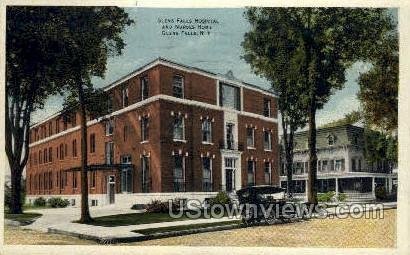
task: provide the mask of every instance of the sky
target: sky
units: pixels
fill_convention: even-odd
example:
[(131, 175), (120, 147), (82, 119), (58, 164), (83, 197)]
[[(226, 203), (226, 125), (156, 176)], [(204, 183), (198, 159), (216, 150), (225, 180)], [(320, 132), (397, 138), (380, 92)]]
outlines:
[[(108, 60), (105, 78), (93, 78), (94, 87), (103, 87), (143, 65), (160, 56), (183, 64), (196, 67), (216, 73), (224, 74), (231, 70), (236, 78), (254, 84), (263, 88), (269, 88), (269, 83), (264, 79), (252, 73), (250, 66), (240, 56), (244, 54), (241, 45), (245, 31), (249, 31), (249, 26), (243, 14), (244, 9), (223, 8), (215, 9), (165, 9), (143, 8), (128, 8), (126, 10), (135, 23), (124, 31), (123, 35), (126, 45), (121, 56), (112, 57)], [(358, 109), (360, 105), (356, 95), (359, 89), (357, 82), (360, 72), (368, 70), (369, 66), (363, 63), (355, 63), (346, 73), (346, 82), (343, 89), (335, 92), (327, 104), (317, 113), (317, 124), (321, 125), (342, 117), (346, 114)], [(193, 19), (195, 18), (204, 18), (217, 20), (218, 24), (212, 24), (212, 29), (208, 30), (211, 34), (204, 36), (171, 36), (162, 34), (163, 28), (159, 20), (173, 19), (175, 23), (166, 23), (175, 26), (177, 19)], [(52, 96), (47, 101), (44, 108), (35, 112), (32, 118), (34, 124), (62, 109), (63, 96)], [(170, 31), (181, 31), (179, 30), (166, 30)]]

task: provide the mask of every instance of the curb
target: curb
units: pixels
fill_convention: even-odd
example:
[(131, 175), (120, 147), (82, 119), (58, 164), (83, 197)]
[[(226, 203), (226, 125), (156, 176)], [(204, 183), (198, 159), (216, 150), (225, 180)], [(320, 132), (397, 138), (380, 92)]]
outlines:
[[(82, 234), (53, 228), (48, 228), (48, 233), (60, 234), (75, 237), (82, 239), (91, 240), (101, 244), (107, 244), (122, 243), (143, 241), (163, 238), (170, 237), (188, 235), (193, 234), (210, 232), (228, 230), (240, 228), (247, 227), (241, 224), (240, 224), (230, 224), (232, 225), (215, 226), (209, 227), (205, 227), (196, 229), (173, 231), (144, 235), (140, 234), (140, 236), (120, 237), (100, 237), (93, 235)], [(134, 233), (139, 233), (135, 231)]]

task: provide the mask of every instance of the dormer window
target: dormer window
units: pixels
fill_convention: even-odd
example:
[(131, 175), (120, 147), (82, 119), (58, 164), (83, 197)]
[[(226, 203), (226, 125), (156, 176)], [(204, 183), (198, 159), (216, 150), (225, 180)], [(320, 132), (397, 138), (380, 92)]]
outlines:
[(328, 140), (328, 144), (329, 146), (333, 146), (335, 143), (335, 139), (334, 135), (330, 134), (327, 136)]

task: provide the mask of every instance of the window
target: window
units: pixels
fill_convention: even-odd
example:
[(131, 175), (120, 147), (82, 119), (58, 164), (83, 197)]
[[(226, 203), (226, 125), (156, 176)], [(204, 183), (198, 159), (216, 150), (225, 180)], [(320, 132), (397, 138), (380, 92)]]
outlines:
[(212, 141), (212, 124), (210, 120), (208, 119), (204, 119), (202, 122), (202, 142), (211, 143)]
[(148, 77), (143, 77), (143, 79), (142, 77), (140, 81), (141, 89), (141, 100), (143, 100), (147, 99), (149, 94)]
[(96, 184), (96, 171), (91, 171), (90, 176), (90, 186), (91, 188), (95, 188)]
[(144, 116), (142, 117), (141, 118), (141, 141), (148, 141), (149, 137), (149, 118), (148, 116)]
[(96, 142), (95, 139), (95, 135), (94, 133), (90, 135), (90, 153), (95, 153)]
[(64, 148), (63, 144), (60, 144), (59, 148), (60, 154), (60, 160), (63, 160), (64, 158)]
[(77, 157), (77, 142), (75, 138), (72, 142), (72, 155), (73, 157)]
[(72, 181), (72, 185), (75, 190), (77, 187), (77, 173), (75, 172), (72, 173), (72, 179), (73, 177)]
[(351, 159), (351, 163), (352, 171), (356, 171), (356, 161), (353, 157), (353, 159)]
[(234, 127), (236, 126), (232, 123), (227, 123), (226, 126), (226, 148), (232, 150), (235, 148), (234, 131)]
[(247, 147), (250, 148), (254, 148), (255, 146), (255, 128), (247, 128)]
[(335, 161), (334, 160), (330, 160), (330, 171), (335, 171)]
[(75, 127), (77, 124), (76, 115), (74, 112), (70, 117), (70, 119), (72, 127)]
[(264, 149), (266, 150), (270, 150), (268, 151), (272, 150), (271, 132), (267, 131), (264, 131)]
[(47, 151), (48, 153), (47, 148), (45, 148), (43, 153), (44, 161), (43, 159), (44, 163), (47, 163), (48, 162)]
[(49, 182), (48, 186), (50, 190), (53, 189), (53, 177), (52, 172), (49, 172), (48, 175), (48, 182)]
[(105, 163), (109, 165), (113, 164), (114, 162), (114, 146), (113, 142), (106, 142), (105, 145)]
[(59, 119), (56, 119), (55, 123), (56, 122), (55, 128), (56, 132), (54, 133), (59, 133), (60, 129), (60, 123)]
[(125, 125), (123, 127), (123, 141), (126, 142), (128, 138), (128, 127), (129, 126)]
[(234, 109), (239, 110), (241, 109), (240, 104), (240, 89), (237, 87), (222, 83), (220, 85), (220, 105), (225, 107)]
[(184, 98), (184, 84), (183, 77), (181, 76), (175, 75), (173, 78), (173, 96), (179, 98)]
[(343, 159), (338, 159), (340, 160), (336, 160), (335, 163), (335, 170), (338, 171), (344, 171), (345, 169), (345, 160)]
[[(131, 166), (124, 166), (121, 170), (121, 192), (125, 193), (126, 192), (130, 193), (132, 191), (133, 169)], [(121, 163), (124, 165), (131, 165), (131, 156), (129, 155), (123, 155), (125, 156), (121, 156)]]
[(334, 145), (335, 141), (335, 137), (332, 135), (328, 135), (328, 145), (330, 146)]
[(184, 192), (185, 190), (185, 181), (184, 176), (185, 178), (184, 169), (184, 160), (183, 156), (179, 155), (175, 155), (177, 156), (174, 156), (174, 191), (177, 192)]
[(142, 177), (142, 191), (143, 193), (147, 193), (150, 192), (150, 172), (149, 157), (148, 157), (144, 155), (144, 156), (141, 157), (141, 161)]
[(106, 104), (107, 102), (107, 112), (110, 113), (113, 111), (113, 106), (112, 95), (110, 95), (109, 99), (108, 97)]
[(128, 87), (124, 87), (123, 89), (122, 87), (122, 105), (123, 107), (127, 107), (128, 105)]
[(68, 155), (68, 145), (66, 144), (64, 144), (64, 156), (67, 157)]
[(202, 159), (202, 163), (203, 181), (203, 191), (207, 192), (211, 192), (212, 190), (212, 161), (210, 157), (203, 157)]
[(39, 164), (42, 164), (43, 160), (43, 157), (41, 149), (39, 152)]
[(52, 122), (49, 122), (48, 127), (49, 135), (50, 137), (53, 133), (52, 132)]
[(255, 184), (255, 168), (256, 162), (252, 160), (250, 160), (248, 161), (247, 172), (247, 180), (248, 186), (254, 186)]
[(328, 160), (323, 160), (321, 161), (322, 163), (321, 167), (323, 172), (328, 171), (328, 165), (329, 167), (328, 162)]
[(105, 124), (105, 132), (106, 136), (111, 136), (113, 134), (114, 124), (112, 119), (110, 119), (106, 121)]
[(265, 184), (270, 185), (271, 185), (271, 163), (269, 162), (265, 162), (264, 174), (265, 180)]
[(52, 151), (52, 147), (49, 147), (48, 152), (48, 158), (49, 162), (52, 162), (53, 160)]
[(266, 99), (265, 97), (264, 102), (264, 106), (263, 115), (266, 117), (271, 117), (271, 101), (270, 99)]
[(173, 139), (176, 140), (183, 140), (185, 139), (184, 128), (184, 118), (181, 116), (177, 116), (174, 118), (173, 129)]

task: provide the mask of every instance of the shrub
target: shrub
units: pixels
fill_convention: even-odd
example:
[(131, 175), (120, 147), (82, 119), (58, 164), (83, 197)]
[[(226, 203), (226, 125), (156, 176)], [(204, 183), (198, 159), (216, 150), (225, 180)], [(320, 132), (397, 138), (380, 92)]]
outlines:
[(70, 203), (68, 199), (63, 199), (59, 197), (56, 197), (48, 199), (48, 204), (53, 208), (62, 208), (67, 207)]
[(143, 204), (133, 204), (131, 208), (133, 210), (140, 210), (145, 209), (145, 205)]
[(385, 200), (387, 198), (387, 194), (386, 190), (384, 186), (379, 186), (375, 188), (375, 195), (378, 200)]
[[(11, 205), (11, 187), (7, 184), (5, 182), (4, 197), (4, 201), (5, 209), (9, 209)], [(21, 188), (21, 193), (20, 200), (22, 205), (26, 204), (25, 203), (26, 193), (24, 189), (24, 188), (23, 184)]]
[(339, 202), (343, 202), (346, 201), (347, 197), (347, 195), (343, 193), (339, 193), (338, 196), (338, 198), (337, 198)]
[(231, 205), (232, 203), (231, 199), (230, 198), (227, 193), (222, 191), (217, 194), (216, 197), (211, 198), (209, 201), (210, 206), (217, 205), (217, 204), (222, 205)]
[(154, 213), (164, 213), (168, 212), (168, 208), (169, 208), (168, 202), (163, 202), (159, 200), (152, 200), (151, 202), (145, 205), (145, 208), (147, 212)]
[(41, 207), (45, 207), (46, 205), (46, 201), (43, 197), (39, 197), (35, 199), (33, 203), (34, 206)]
[(317, 198), (318, 200), (318, 202), (331, 202), (333, 197), (335, 196), (335, 192), (333, 191), (329, 191), (329, 192), (318, 194)]

